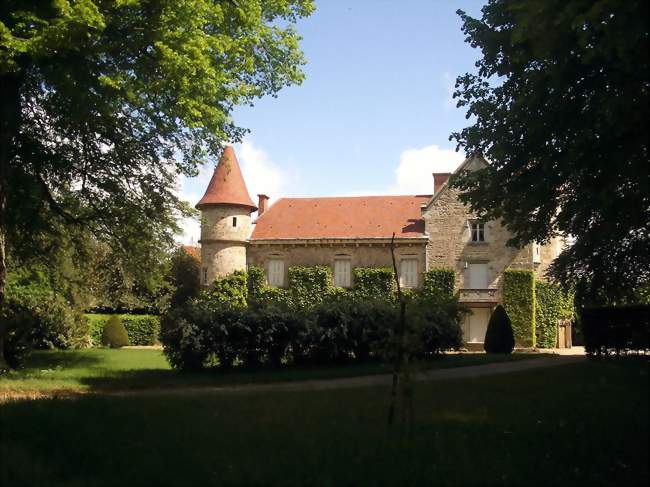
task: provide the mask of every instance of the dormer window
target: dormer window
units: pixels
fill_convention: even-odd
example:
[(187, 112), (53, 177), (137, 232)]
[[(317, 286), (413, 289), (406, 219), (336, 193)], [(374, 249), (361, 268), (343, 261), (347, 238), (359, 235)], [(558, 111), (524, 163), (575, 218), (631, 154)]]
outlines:
[(233, 227), (237, 227), (237, 217), (233, 217), (232, 220), (232, 225)]
[(485, 225), (483, 222), (475, 221), (469, 221), (470, 233), (470, 241), (475, 243), (484, 242), (486, 241), (485, 236)]

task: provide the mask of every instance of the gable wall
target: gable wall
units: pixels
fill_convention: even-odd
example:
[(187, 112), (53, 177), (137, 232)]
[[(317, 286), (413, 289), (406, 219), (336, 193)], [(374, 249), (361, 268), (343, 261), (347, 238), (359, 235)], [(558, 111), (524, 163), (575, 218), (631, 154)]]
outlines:
[(424, 214), (425, 224), (425, 231), (429, 238), (427, 249), (427, 268), (444, 267), (453, 267), (456, 272), (456, 290), (468, 287), (465, 264), (474, 262), (479, 263), (487, 263), (488, 273), (488, 288), (497, 289), (496, 300), (502, 303), (502, 272), (509, 268), (534, 270), (538, 278), (542, 277), (549, 264), (558, 254), (562, 242), (559, 238), (541, 247), (541, 263), (533, 264), (532, 244), (520, 249), (505, 246), (511, 235), (499, 221), (486, 222), (486, 243), (470, 243), (470, 234), (467, 221), (476, 217), (458, 198), (458, 190), (445, 188), (431, 204)]

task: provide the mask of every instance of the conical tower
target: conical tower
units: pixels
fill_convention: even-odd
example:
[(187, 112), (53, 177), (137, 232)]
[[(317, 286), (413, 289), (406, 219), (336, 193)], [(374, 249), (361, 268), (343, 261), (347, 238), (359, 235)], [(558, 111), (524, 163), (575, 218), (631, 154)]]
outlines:
[(257, 210), (250, 197), (232, 146), (226, 146), (221, 158), (215, 169), (205, 193), (195, 207), (201, 211), (201, 284), (210, 284), (218, 277), (222, 277), (238, 270), (246, 270), (246, 250), (251, 231), (251, 213)]

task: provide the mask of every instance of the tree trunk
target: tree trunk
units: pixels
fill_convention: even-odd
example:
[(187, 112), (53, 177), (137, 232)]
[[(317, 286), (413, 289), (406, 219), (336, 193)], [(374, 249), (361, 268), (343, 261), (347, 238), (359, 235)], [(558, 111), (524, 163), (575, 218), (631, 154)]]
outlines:
[[(5, 251), (7, 234), (6, 229), (7, 202), (9, 187), (9, 165), (15, 151), (16, 135), (19, 129), (20, 111), (20, 90), (23, 78), (21, 73), (5, 73), (0, 75), (0, 214), (0, 312), (4, 305), (7, 274), (6, 255)], [(7, 324), (0, 321), (0, 371), (9, 367), (5, 357), (5, 347), (9, 329)]]

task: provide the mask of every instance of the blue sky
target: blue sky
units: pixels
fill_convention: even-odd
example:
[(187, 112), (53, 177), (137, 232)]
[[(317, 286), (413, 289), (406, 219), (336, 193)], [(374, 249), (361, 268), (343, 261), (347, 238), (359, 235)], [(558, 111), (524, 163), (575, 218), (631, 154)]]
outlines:
[[(430, 193), (432, 186), (431, 172), (451, 170), (462, 160), (462, 154), (453, 152), (454, 144), (448, 140), (449, 134), (467, 124), (463, 110), (455, 108), (451, 95), (456, 76), (471, 70), (480, 53), (465, 43), (456, 9), (478, 16), (484, 1), (412, 0), (316, 0), (317, 9), (312, 16), (299, 22), (297, 28), (303, 38), (301, 45), (307, 60), (304, 84), (283, 89), (276, 98), (269, 97), (258, 101), (255, 106), (238, 108), (234, 114), (236, 123), (251, 130), (244, 142), (235, 146), (250, 193), (255, 201), (257, 192), (265, 192), (274, 199), (284, 196), (314, 196)], [(213, 168), (207, 166), (197, 178), (182, 181), (182, 194), (193, 204), (200, 198)], [(186, 222), (184, 240), (198, 239), (198, 223)]]

